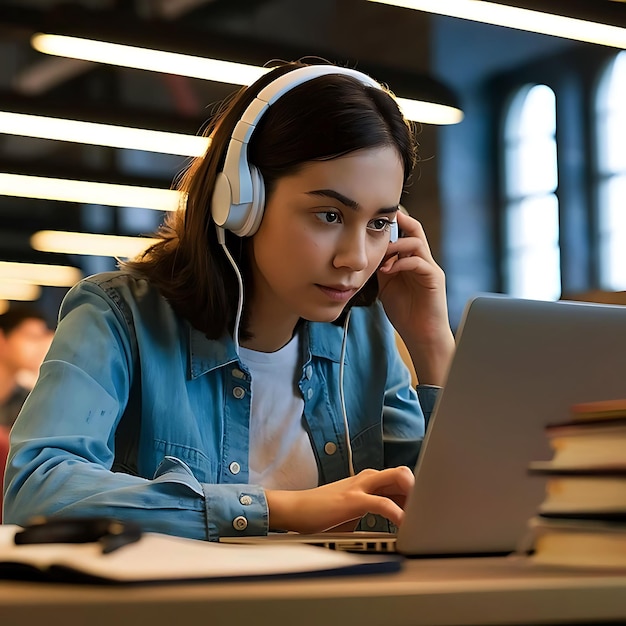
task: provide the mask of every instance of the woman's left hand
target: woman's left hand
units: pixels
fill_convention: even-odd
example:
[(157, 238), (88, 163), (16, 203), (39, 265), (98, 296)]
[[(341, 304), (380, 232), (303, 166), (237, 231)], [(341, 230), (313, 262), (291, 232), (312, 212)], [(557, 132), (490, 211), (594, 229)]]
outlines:
[(385, 258), (378, 271), (379, 297), (391, 322), (404, 341), (411, 355), (419, 382), (425, 384), (442, 385), (456, 344), (449, 323), (445, 285), (445, 274), (433, 258), (428, 242), (421, 223), (408, 215), (398, 212), (397, 219), (403, 236), (389, 246)]

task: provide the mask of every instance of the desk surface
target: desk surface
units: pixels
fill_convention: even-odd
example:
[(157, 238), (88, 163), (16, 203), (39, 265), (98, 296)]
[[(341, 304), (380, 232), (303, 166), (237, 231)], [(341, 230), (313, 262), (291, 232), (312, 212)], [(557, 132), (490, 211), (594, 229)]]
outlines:
[(473, 559), (408, 560), (403, 571), (393, 574), (272, 581), (177, 584), (118, 587), (0, 581), (0, 614), (3, 624), (37, 625), (56, 622), (61, 615), (64, 626), (99, 626), (149, 624), (153, 626), (179, 624), (278, 625), (285, 624), (333, 626), (351, 624), (379, 626), (501, 624), (592, 623), (626, 621), (626, 571), (602, 572), (539, 568), (518, 557)]

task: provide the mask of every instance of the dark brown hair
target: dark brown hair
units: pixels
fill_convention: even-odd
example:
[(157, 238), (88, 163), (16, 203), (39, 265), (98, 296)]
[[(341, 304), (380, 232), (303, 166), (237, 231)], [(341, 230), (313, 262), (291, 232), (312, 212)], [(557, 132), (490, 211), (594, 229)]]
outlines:
[[(178, 313), (210, 338), (217, 339), (227, 332), (232, 334), (238, 299), (238, 286), (235, 274), (217, 240), (216, 227), (211, 214), (211, 200), (217, 173), (221, 170), (232, 131), (245, 110), (260, 90), (279, 76), (306, 64), (286, 63), (267, 73), (250, 87), (242, 89), (226, 104), (207, 129), (211, 142), (204, 157), (194, 159), (178, 181), (177, 187), (186, 197), (186, 205), (168, 216), (156, 235), (160, 240), (140, 257), (123, 265), (134, 273), (147, 278), (157, 287)], [(387, 91), (367, 86), (351, 76), (330, 74), (315, 78), (292, 89), (279, 98), (262, 117), (249, 142), (249, 161), (259, 169), (264, 181), (267, 199), (279, 178), (296, 173), (306, 162), (332, 159), (361, 149), (391, 145), (397, 149), (404, 167), (405, 186), (416, 162), (416, 144), (412, 127), (402, 116), (395, 101)], [(227, 231), (226, 242), (241, 270), (248, 295), (252, 289), (247, 241)], [(352, 301), (350, 305), (369, 305), (375, 298), (378, 290), (375, 274)], [(240, 336), (246, 338), (245, 311)]]
[(48, 321), (45, 315), (37, 306), (27, 303), (13, 303), (4, 313), (0, 314), (0, 330), (7, 336), (25, 321), (32, 319), (45, 322), (48, 326)]

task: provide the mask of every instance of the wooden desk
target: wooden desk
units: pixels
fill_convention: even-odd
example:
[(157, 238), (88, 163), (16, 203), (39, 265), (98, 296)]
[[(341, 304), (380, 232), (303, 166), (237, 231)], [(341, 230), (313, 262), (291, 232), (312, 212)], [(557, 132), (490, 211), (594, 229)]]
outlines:
[(402, 572), (385, 575), (316, 578), (286, 581), (175, 584), (131, 587), (86, 586), (0, 581), (0, 622), (4, 625), (36, 626), (61, 624), (65, 626), (210, 625), (247, 626), (280, 625), (369, 626), (529, 624), (626, 622), (626, 572), (595, 572), (535, 568), (517, 557), (494, 559), (408, 560)]

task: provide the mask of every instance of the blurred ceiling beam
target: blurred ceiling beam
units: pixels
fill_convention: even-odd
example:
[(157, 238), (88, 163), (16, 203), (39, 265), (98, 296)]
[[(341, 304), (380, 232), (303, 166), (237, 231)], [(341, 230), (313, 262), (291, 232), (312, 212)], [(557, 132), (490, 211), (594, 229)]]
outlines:
[[(11, 160), (13, 159), (0, 158), (0, 172), (10, 174), (24, 175), (72, 180), (78, 180), (144, 187), (152, 187), (159, 188), (171, 186), (171, 176), (167, 177), (157, 174), (153, 177), (128, 175), (121, 172), (115, 167), (91, 167), (59, 164), (44, 158), (41, 162)], [(181, 165), (186, 162), (181, 156)]]
[(178, 18), (182, 15), (186, 14), (204, 5), (214, 2), (216, 0), (152, 0), (155, 6), (154, 11), (164, 19), (171, 20)]
[[(45, 58), (33, 62), (15, 76), (12, 86), (18, 93), (34, 96), (41, 95), (93, 68), (94, 63), (86, 61), (56, 57), (58, 58)], [(27, 38), (47, 20), (50, 12), (43, 9), (37, 9), (16, 5), (9, 6), (0, 6), (0, 31), (4, 31), (14, 36), (21, 36)], [(168, 21), (177, 19), (184, 15), (205, 5), (210, 4), (217, 0), (151, 0), (150, 8), (152, 13), (160, 19)], [(82, 7), (76, 5), (72, 9), (81, 11)], [(52, 14), (58, 10), (53, 8)]]
[[(173, 23), (159, 18), (144, 19), (114, 11), (93, 11), (80, 6), (60, 7), (49, 13), (42, 13), (31, 25), (31, 35), (37, 32), (66, 35), (197, 56), (260, 66), (273, 59), (295, 60), (312, 52), (307, 45), (307, 50), (292, 45), (278, 44), (273, 41), (214, 31), (210, 30), (211, 20), (202, 20), (203, 28), (183, 21)], [(450, 89), (432, 76), (424, 72), (409, 70), (398, 71), (383, 64), (359, 62), (358, 67), (381, 81), (392, 85), (396, 94), (401, 97), (432, 101), (442, 104), (448, 104), (456, 100)], [(338, 64), (355, 65), (358, 59), (340, 58), (332, 52), (316, 49), (316, 54)], [(235, 4), (215, 0), (208, 5), (221, 15)], [(259, 6), (264, 2), (252, 2), (248, 0), (247, 4)], [(0, 21), (4, 11), (0, 8)]]
[(50, 91), (59, 85), (67, 82), (92, 69), (94, 64), (88, 61), (56, 57), (51, 57), (40, 60), (31, 64), (16, 75), (12, 82), (12, 87), (19, 93), (30, 96), (40, 96)]

